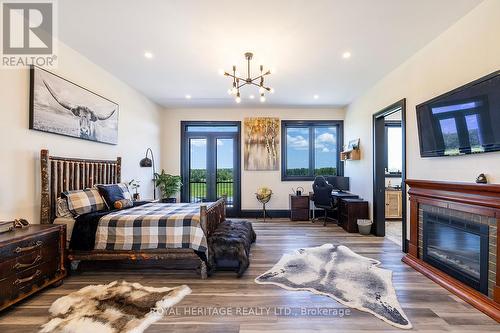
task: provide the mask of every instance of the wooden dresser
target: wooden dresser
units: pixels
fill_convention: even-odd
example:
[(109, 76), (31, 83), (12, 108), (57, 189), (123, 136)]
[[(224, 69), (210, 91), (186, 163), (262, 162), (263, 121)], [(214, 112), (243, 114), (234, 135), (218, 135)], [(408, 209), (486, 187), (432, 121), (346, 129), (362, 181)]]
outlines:
[(369, 219), (368, 202), (358, 198), (344, 198), (339, 200), (338, 223), (343, 229), (350, 233), (354, 233), (358, 232), (357, 219)]
[(293, 221), (305, 221), (309, 220), (310, 209), (309, 202), (310, 199), (308, 195), (303, 195), (299, 196), (295, 195), (290, 195), (290, 219)]
[(52, 284), (60, 284), (66, 275), (64, 260), (66, 225), (30, 225), (29, 227), (0, 234), (0, 311), (38, 291)]

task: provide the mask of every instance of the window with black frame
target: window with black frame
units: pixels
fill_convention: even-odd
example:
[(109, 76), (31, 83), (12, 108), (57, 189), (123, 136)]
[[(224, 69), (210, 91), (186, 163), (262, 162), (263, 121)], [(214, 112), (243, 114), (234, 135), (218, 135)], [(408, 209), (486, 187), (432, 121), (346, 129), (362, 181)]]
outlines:
[(282, 169), (281, 167), (282, 180), (286, 181), (301, 180), (313, 180), (315, 176), (321, 175), (328, 176), (343, 175), (343, 170), (339, 155), (343, 142), (343, 121), (312, 121), (284, 120), (282, 123)]
[(402, 134), (401, 121), (386, 121), (385, 124), (385, 173), (386, 177), (401, 177), (402, 167)]

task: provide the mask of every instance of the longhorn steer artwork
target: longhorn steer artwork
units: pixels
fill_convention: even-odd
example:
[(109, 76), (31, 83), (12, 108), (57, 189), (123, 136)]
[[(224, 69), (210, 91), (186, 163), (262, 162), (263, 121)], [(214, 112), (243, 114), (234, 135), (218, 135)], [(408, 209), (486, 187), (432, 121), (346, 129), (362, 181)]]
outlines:
[(117, 144), (118, 116), (118, 105), (111, 101), (56, 75), (34, 66), (31, 70), (30, 125), (31, 129), (70, 136), (88, 140), (113, 144)]

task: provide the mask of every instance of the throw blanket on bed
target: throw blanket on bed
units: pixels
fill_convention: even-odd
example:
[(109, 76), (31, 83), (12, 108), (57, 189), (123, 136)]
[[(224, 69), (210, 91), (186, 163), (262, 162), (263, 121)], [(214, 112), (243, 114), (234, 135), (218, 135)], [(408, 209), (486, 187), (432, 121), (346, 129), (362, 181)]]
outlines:
[[(207, 252), (207, 241), (204, 230), (200, 222), (200, 203), (163, 204), (159, 203), (149, 203), (144, 205), (110, 213), (100, 218), (97, 228), (94, 248), (102, 250), (135, 250), (169, 248), (190, 248), (196, 251)], [(204, 203), (210, 208), (214, 203)]]

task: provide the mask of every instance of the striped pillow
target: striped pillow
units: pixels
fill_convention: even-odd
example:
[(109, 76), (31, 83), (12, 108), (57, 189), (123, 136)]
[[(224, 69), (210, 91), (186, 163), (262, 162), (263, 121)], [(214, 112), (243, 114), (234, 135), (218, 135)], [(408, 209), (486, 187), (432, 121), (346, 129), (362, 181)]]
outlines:
[(63, 195), (67, 198), (69, 210), (75, 215), (80, 215), (103, 210), (106, 209), (106, 205), (98, 190), (93, 188), (89, 189), (63, 192)]

